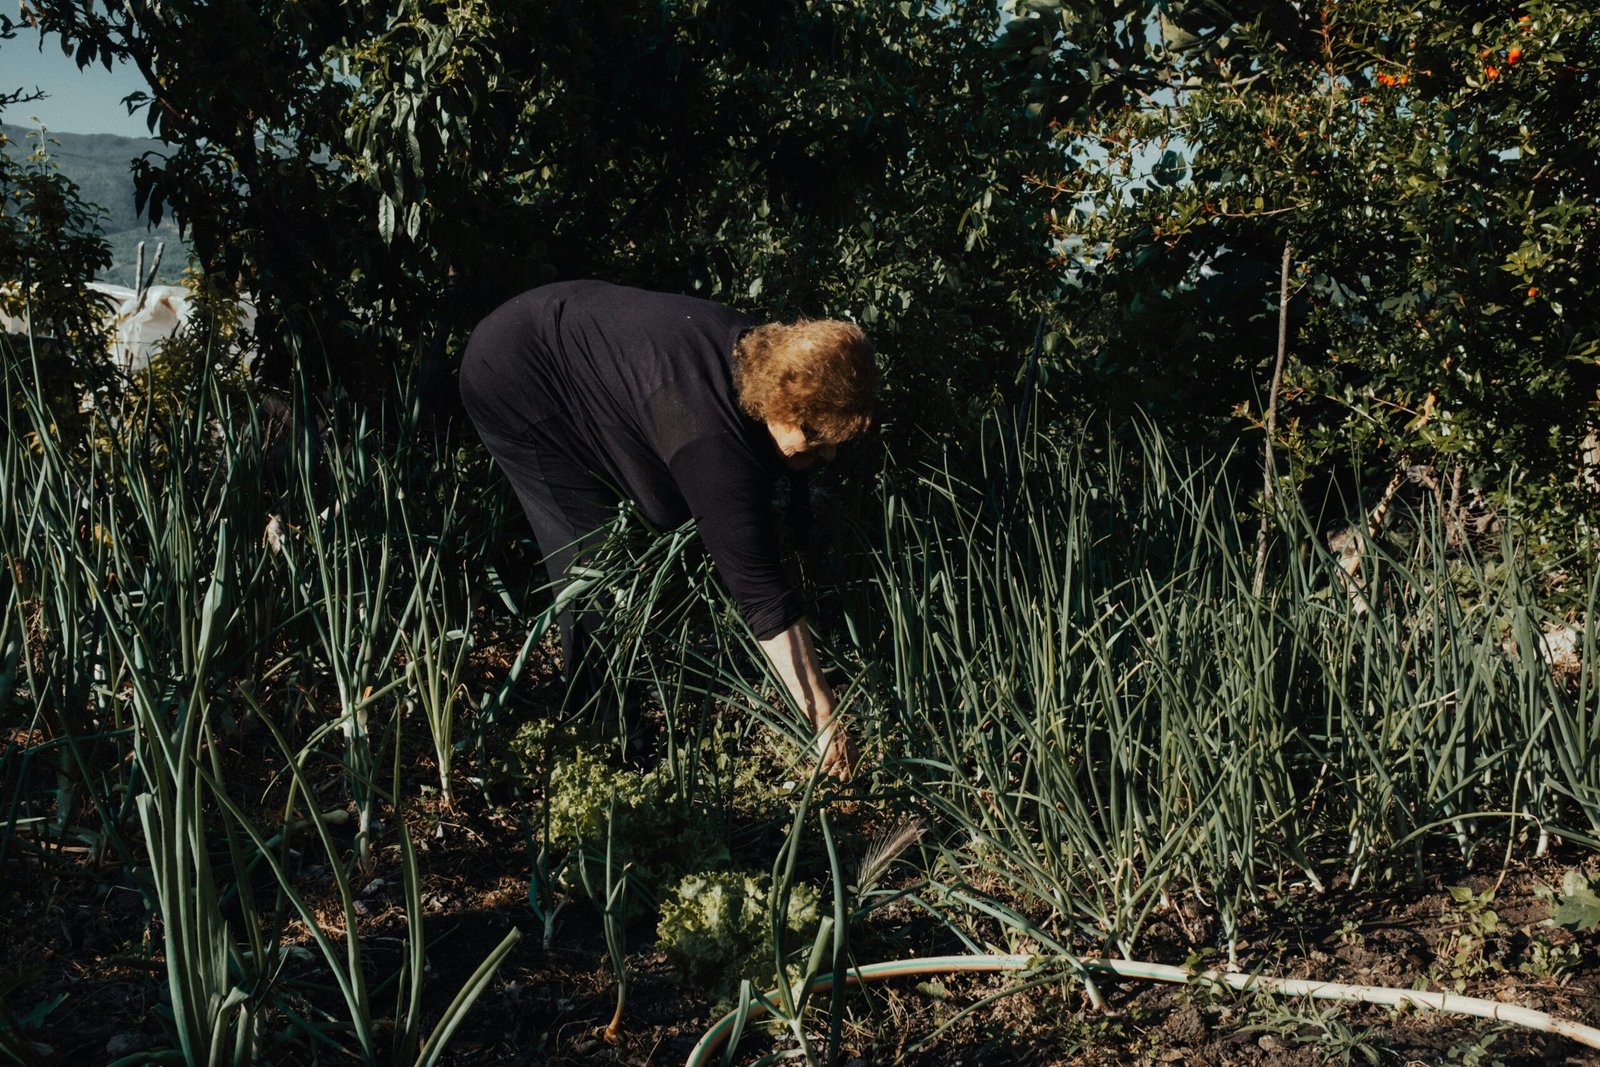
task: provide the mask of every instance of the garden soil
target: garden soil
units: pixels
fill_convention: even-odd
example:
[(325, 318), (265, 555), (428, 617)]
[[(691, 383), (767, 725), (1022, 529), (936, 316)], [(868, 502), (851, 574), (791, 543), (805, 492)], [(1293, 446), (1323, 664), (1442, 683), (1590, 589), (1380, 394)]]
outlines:
[[(931, 976), (852, 991), (841, 1028), (845, 1064), (1201, 1065), (1431, 1064), (1579, 1065), (1600, 1063), (1600, 1054), (1565, 1040), (1476, 1019), (1101, 979), (1104, 1008), (1094, 1009), (1075, 980), (974, 1004), (1008, 989), (1006, 976)], [(656, 948), (649, 919), (628, 929), (630, 989), (619, 1044), (601, 1038), (616, 1002), (601, 922), (591, 906), (576, 901), (558, 913), (549, 941), (528, 904), (529, 860), (521, 820), (513, 804), (493, 804), (464, 777), (453, 808), (424, 790), (434, 770), (421, 747), (414, 755), (407, 827), (419, 855), (427, 940), (426, 1031), (488, 952), (513, 928), (523, 935), (446, 1049), (445, 1064), (681, 1064), (720, 1011), (702, 989), (682, 980)], [(1236, 943), (1238, 969), (1288, 977), (1459, 991), (1600, 1024), (1600, 936), (1550, 926), (1551, 904), (1538, 887), (1559, 885), (1564, 869), (1595, 861), (1592, 852), (1558, 849), (1535, 864), (1512, 863), (1503, 880), (1460, 866), (1459, 857), (1432, 857), (1382, 890), (1334, 885), (1320, 893), (1295, 884), (1263, 907)], [(115, 862), (96, 863), (86, 850), (59, 849), (43, 859), (11, 859), (0, 883), (0, 997), (32, 1063), (99, 1064), (169, 1048), (163, 1013), (159, 930)], [(393, 988), (378, 985), (397, 966), (405, 916), (392, 825), (389, 843), (358, 879), (358, 923), (378, 1006), (393, 1004)], [(874, 913), (852, 937), (858, 963), (963, 951), (945, 925), (903, 902)], [(1225, 963), (1214, 925), (1192, 904), (1156, 915), (1135, 955), (1156, 962), (1213, 967)], [(274, 773), (259, 760), (263, 745), (245, 728), (231, 741), (238, 795), (265, 795)], [(328, 870), (308, 864), (297, 877), (329, 934), (344, 933)], [(858, 841), (886, 827), (893, 815), (864, 798), (848, 814)], [(747, 1063), (784, 1046), (754, 1026), (736, 1062)], [(281, 1045), (276, 1063), (314, 1062), (315, 1048)], [(288, 969), (314, 982), (317, 961), (297, 952)], [(1497, 870), (1503, 842), (1483, 844), (1484, 868)], [(289, 937), (309, 946), (305, 927), (289, 924)], [(332, 797), (341, 786), (331, 771), (324, 785)], [(336, 1013), (337, 1001), (307, 1007)]]

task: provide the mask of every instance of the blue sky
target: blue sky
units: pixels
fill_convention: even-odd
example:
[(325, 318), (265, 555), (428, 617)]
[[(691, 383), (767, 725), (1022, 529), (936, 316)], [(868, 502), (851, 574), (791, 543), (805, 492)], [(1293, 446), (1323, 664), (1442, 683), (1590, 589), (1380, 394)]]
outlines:
[(147, 137), (143, 111), (131, 118), (120, 100), (131, 92), (145, 88), (145, 82), (131, 66), (121, 65), (108, 72), (98, 63), (81, 72), (70, 57), (63, 55), (55, 38), (46, 41), (41, 54), (39, 33), (27, 28), (20, 28), (15, 39), (0, 41), (0, 92), (37, 88), (49, 94), (47, 98), (6, 108), (0, 117), (6, 124), (31, 127), (41, 123), (53, 132), (94, 134), (109, 133), (130, 137)]

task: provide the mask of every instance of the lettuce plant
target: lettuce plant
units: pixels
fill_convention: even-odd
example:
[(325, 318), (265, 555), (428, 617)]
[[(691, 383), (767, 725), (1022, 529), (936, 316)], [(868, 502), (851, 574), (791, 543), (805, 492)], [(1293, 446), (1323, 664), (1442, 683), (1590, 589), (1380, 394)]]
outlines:
[[(687, 872), (726, 862), (729, 852), (706, 807), (681, 802), (669, 768), (663, 766), (644, 772), (614, 765), (605, 758), (605, 743), (585, 744), (576, 730), (538, 721), (521, 727), (512, 744), (513, 754), (533, 780), (542, 783), (543, 825), (540, 835), (546, 855), (594, 865), (603, 864), (608, 842), (617, 864), (630, 866), (628, 914), (654, 903), (663, 888)], [(566, 879), (563, 888), (577, 895), (587, 895), (582, 877)], [(589, 880), (604, 885), (603, 878)]]
[[(719, 1003), (733, 1000), (743, 979), (762, 989), (773, 981), (769, 914), (770, 876), (733, 871), (708, 871), (689, 875), (680, 880), (662, 905), (657, 944), (671, 962), (688, 980), (701, 984)], [(816, 930), (820, 917), (818, 891), (798, 882), (790, 893), (784, 929), (797, 945)]]

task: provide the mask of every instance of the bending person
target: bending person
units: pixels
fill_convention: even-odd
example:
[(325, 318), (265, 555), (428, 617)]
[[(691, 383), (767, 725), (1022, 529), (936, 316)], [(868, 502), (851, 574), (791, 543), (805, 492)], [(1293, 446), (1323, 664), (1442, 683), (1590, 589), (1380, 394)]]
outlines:
[[(829, 319), (760, 324), (739, 312), (708, 301), (589, 280), (546, 285), (510, 300), (477, 326), (466, 349), (459, 381), (463, 402), (484, 443), (517, 492), (553, 581), (564, 578), (625, 495), (659, 528), (672, 528), (692, 516), (717, 569), (785, 686), (816, 732), (826, 771), (847, 778), (855, 768), (856, 751), (848, 731), (833, 722), (835, 698), (819, 666), (800, 598), (784, 577), (769, 508), (775, 480), (787, 471), (804, 471), (869, 426), (877, 379), (871, 344), (854, 324)], [(597, 693), (593, 614), (568, 611), (559, 618), (564, 669), (573, 694), (583, 700)]]

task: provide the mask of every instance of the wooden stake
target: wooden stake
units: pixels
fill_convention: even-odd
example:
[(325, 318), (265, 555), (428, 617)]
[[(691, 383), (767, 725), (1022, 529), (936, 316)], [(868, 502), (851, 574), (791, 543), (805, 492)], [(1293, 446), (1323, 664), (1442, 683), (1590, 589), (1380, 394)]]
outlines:
[(1258, 535), (1253, 595), (1259, 598), (1263, 593), (1270, 515), (1274, 497), (1275, 471), (1274, 441), (1276, 429), (1277, 405), (1286, 355), (1287, 337), (1287, 314), (1289, 299), (1289, 277), (1293, 245), (1286, 239), (1283, 250), (1281, 269), (1278, 340), (1275, 365), (1269, 391), (1265, 430), (1264, 489), (1261, 518)]

